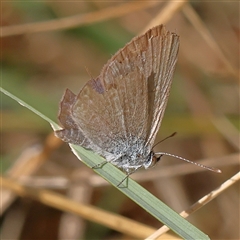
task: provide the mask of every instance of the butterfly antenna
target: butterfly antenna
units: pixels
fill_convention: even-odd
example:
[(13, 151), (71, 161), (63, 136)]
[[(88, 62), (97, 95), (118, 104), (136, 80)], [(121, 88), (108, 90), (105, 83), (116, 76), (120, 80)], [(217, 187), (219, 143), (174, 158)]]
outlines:
[(176, 158), (181, 160), (195, 165), (202, 168), (212, 171), (216, 173), (221, 173), (221, 170), (217, 168), (211, 167), (209, 167), (205, 165), (191, 161), (182, 157), (175, 155), (167, 153), (161, 152), (157, 152), (159, 153), (154, 153), (159, 155), (162, 156), (164, 155)]
[(159, 144), (167, 139), (172, 137), (176, 135), (178, 133), (176, 132), (175, 132), (170, 135), (161, 140), (154, 145), (153, 145), (152, 149)]
[(85, 66), (85, 69), (91, 80), (92, 79), (93, 79), (92, 75), (88, 68)]

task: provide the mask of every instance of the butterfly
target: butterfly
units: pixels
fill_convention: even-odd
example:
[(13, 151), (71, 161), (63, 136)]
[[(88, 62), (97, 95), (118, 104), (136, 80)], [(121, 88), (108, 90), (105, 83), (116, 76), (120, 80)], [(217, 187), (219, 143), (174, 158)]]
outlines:
[(149, 30), (143, 35), (135, 37), (123, 48), (118, 51), (107, 63), (103, 68), (98, 77), (90, 80), (86, 84), (77, 95), (73, 94), (68, 88), (65, 92), (60, 104), (59, 119), (63, 129), (55, 131), (55, 135), (64, 141), (68, 143), (76, 144), (93, 151), (104, 157), (108, 163), (109, 162), (124, 171), (128, 176), (140, 168), (144, 167), (146, 169), (156, 164), (160, 159), (162, 155), (176, 156), (165, 153), (154, 153), (153, 148), (154, 142), (162, 121), (168, 100), (179, 49), (179, 36), (175, 33), (166, 30), (162, 24)]

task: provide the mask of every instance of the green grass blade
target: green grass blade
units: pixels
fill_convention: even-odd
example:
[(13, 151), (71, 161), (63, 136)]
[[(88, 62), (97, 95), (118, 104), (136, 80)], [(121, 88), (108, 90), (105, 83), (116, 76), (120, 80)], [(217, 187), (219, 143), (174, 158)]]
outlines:
[[(130, 178), (128, 180), (127, 187), (118, 187), (118, 191), (119, 190), (126, 195), (143, 208), (153, 216), (166, 225), (176, 233), (185, 239), (209, 239), (209, 237), (203, 233), (201, 231), (184, 219), (177, 213), (170, 208), (153, 195)], [(111, 164), (106, 164), (99, 168), (98, 169), (94, 168), (93, 170), (113, 185), (116, 186), (122, 181), (126, 175), (121, 171)], [(104, 161), (104, 159), (96, 154), (83, 148), (79, 146), (74, 145), (70, 145), (75, 155), (83, 162), (88, 166), (92, 167)], [(126, 185), (126, 182), (122, 183)]]
[(60, 128), (56, 123), (46, 116), (28, 104), (19, 98), (12, 94), (6, 90), (4, 88), (0, 87), (0, 92), (1, 92), (8, 96), (19, 103), (21, 105), (27, 108), (39, 116), (43, 119), (50, 123), (54, 129), (58, 129)]
[[(166, 205), (133, 180), (129, 178), (126, 186), (126, 181), (122, 183), (127, 187), (118, 187), (118, 191), (119, 190), (131, 199), (157, 219), (161, 222), (166, 225), (176, 233), (180, 236), (185, 239), (199, 239), (204, 240), (210, 238), (194, 226), (184, 219), (181, 216)], [(122, 181), (126, 175), (121, 171), (109, 163), (104, 165), (100, 168), (93, 168), (94, 171), (105, 179), (115, 187)], [(78, 158), (88, 166), (92, 168), (94, 166), (104, 161), (104, 159), (96, 154), (81, 147), (70, 144), (71, 149)], [(23, 106), (35, 113), (48, 122), (52, 125), (53, 129), (57, 129), (60, 127), (49, 118), (9, 92), (2, 88), (0, 88), (0, 91), (7, 95), (16, 101)]]

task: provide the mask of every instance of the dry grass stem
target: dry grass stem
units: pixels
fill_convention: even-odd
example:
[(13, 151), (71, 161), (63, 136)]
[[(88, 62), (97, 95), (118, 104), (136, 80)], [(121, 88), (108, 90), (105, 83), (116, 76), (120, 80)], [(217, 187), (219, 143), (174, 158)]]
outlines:
[[(240, 177), (240, 172), (239, 172), (226, 181), (219, 187), (216, 189), (212, 191), (190, 207), (190, 208), (186, 210), (181, 212), (180, 215), (185, 218), (186, 218), (191, 214), (195, 212), (201, 208), (215, 198), (220, 194), (238, 181), (239, 181)], [(162, 239), (158, 236), (160, 236), (168, 231), (169, 229), (168, 227), (164, 225), (164, 226), (157, 230), (154, 234), (150, 235), (147, 239), (151, 240), (156, 239)]]
[[(76, 174), (73, 170), (73, 172), (70, 177), (73, 180), (69, 185), (67, 189), (66, 195), (69, 199), (86, 204), (90, 202), (93, 195), (94, 188), (85, 183), (87, 182), (89, 177), (87, 176), (91, 173), (86, 172), (84, 168), (82, 168), (80, 174), (81, 175)], [(83, 239), (84, 237), (84, 233), (86, 232), (87, 224), (85, 220), (79, 216), (71, 213), (65, 212), (62, 215), (59, 226), (59, 239)]]
[(86, 219), (106, 226), (117, 231), (127, 234), (133, 237), (140, 238), (144, 238), (156, 230), (155, 229), (147, 226), (126, 218), (110, 213), (89, 205), (79, 203), (61, 195), (47, 190), (34, 189), (22, 186), (15, 181), (2, 177), (0, 178), (2, 188), (3, 187), (13, 191), (18, 195), (24, 197), (29, 197), (34, 199), (48, 206), (64, 211), (74, 214), (76, 214)]
[(154, 17), (152, 21), (146, 26), (142, 32), (143, 33), (147, 31), (150, 28), (157, 25), (161, 24), (165, 24), (172, 19), (175, 14), (180, 10), (181, 10), (184, 5), (187, 1), (185, 0), (181, 0), (183, 1), (172, 1), (168, 2), (166, 6), (160, 11), (158, 15)]
[(31, 23), (23, 24), (15, 26), (8, 26), (0, 28), (1, 36), (2, 37), (31, 33), (51, 31), (62, 30), (93, 23), (108, 20), (122, 16), (143, 9), (152, 7), (160, 2), (156, 1), (144, 1), (142, 2), (130, 2), (112, 7), (105, 8), (97, 11), (84, 14), (81, 14), (69, 17), (53, 20), (37, 23)]
[[(29, 176), (34, 174), (39, 168), (48, 158), (51, 153), (63, 143), (53, 135), (55, 134), (51, 133), (46, 139), (45, 144), (43, 148), (39, 149), (35, 147), (27, 148), (15, 162), (7, 172), (7, 176), (14, 179), (18, 179), (22, 177), (23, 176)], [(15, 197), (13, 193), (6, 189), (4, 189), (1, 193), (2, 197), (1, 206), (1, 214), (3, 214), (10, 205), (15, 199)]]
[[(238, 150), (240, 149), (239, 142), (239, 132), (229, 121), (225, 116), (216, 116), (212, 111), (211, 107), (207, 98), (204, 93), (195, 82), (190, 80), (191, 76), (187, 73), (185, 71), (186, 90), (190, 93), (186, 96), (188, 105), (196, 119), (196, 123), (198, 123), (198, 119), (200, 119), (199, 123), (199, 125), (201, 120), (201, 116), (208, 116), (209, 120), (214, 126), (223, 136), (234, 148)], [(196, 102), (193, 103), (192, 99), (194, 98)], [(195, 103), (197, 102), (198, 104)]]
[(220, 116), (218, 117), (212, 117), (211, 119), (213, 124), (224, 137), (235, 149), (239, 151), (240, 150), (239, 139), (239, 130), (224, 116)]
[(9, 169), (7, 173), (9, 177), (13, 178), (17, 178), (24, 175), (29, 175), (35, 172), (48, 158), (51, 153), (62, 144), (62, 141), (61, 141), (55, 137), (53, 133), (49, 134), (45, 141), (43, 148), (39, 149), (37, 149), (34, 147), (25, 151), (16, 163)]
[(183, 12), (187, 19), (192, 23), (195, 28), (200, 34), (207, 43), (214, 51), (219, 57), (222, 61), (229, 72), (235, 79), (239, 79), (239, 73), (231, 64), (225, 56), (222, 51), (218, 44), (215, 40), (206, 26), (201, 19), (197, 14), (190, 4), (186, 4), (183, 9)]
[[(159, 179), (176, 177), (199, 172), (207, 171), (206, 169), (200, 168), (187, 163), (183, 163), (181, 164), (177, 164), (170, 166), (164, 166), (160, 167), (160, 166), (150, 169), (147, 171), (140, 171), (132, 175), (131, 178), (138, 182), (142, 182), (153, 181)], [(23, 185), (29, 187), (39, 188), (58, 189), (65, 189), (69, 187), (71, 183), (70, 179), (63, 177), (59, 176), (49, 177), (41, 177), (23, 176), (17, 179)], [(226, 156), (213, 158), (209, 158), (202, 160), (197, 161), (205, 165), (220, 167), (226, 167), (240, 164), (240, 154), (238, 153), (228, 155)], [(109, 186), (109, 183), (105, 179), (93, 173), (88, 175), (87, 181), (90, 186), (94, 187), (98, 187)], [(76, 175), (81, 176), (82, 169), (78, 169), (80, 170), (76, 170)]]

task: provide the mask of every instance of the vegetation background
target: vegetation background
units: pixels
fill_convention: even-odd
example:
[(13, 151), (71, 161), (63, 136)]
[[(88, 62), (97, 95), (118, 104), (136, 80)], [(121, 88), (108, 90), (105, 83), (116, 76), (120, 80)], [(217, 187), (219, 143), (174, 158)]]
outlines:
[[(148, 171), (142, 170), (132, 176), (152, 193), (179, 213), (219, 186), (239, 171), (239, 32), (239, 1), (200, 2), (122, 1), (117, 2), (105, 1), (77, 1), (73, 2), (61, 1), (23, 2), (11, 1), (1, 3), (1, 85), (6, 89), (57, 122), (58, 105), (64, 91), (67, 87), (77, 94), (84, 84), (92, 77), (97, 77), (103, 66), (112, 55), (134, 37), (155, 25), (164, 23), (168, 30), (177, 32), (181, 41), (179, 57), (166, 113), (156, 141), (165, 137), (176, 131), (178, 135), (156, 146), (156, 150), (167, 152), (222, 169), (222, 174), (216, 174), (194, 166), (180, 163), (177, 159), (163, 158), (156, 167)], [(47, 189), (63, 194), (68, 198), (121, 215), (157, 229), (162, 225), (147, 213), (84, 165), (73, 155), (68, 146), (55, 137), (49, 124), (2, 93), (1, 98), (1, 174), (25, 186), (41, 189)], [(94, 216), (89, 216), (93, 221), (57, 209), (43, 204), (28, 197), (19, 197), (6, 189), (2, 189), (1, 239), (131, 239), (137, 236), (128, 236), (104, 226), (94, 223)], [(187, 219), (213, 239), (239, 239), (239, 184), (235, 184), (197, 212)]]

